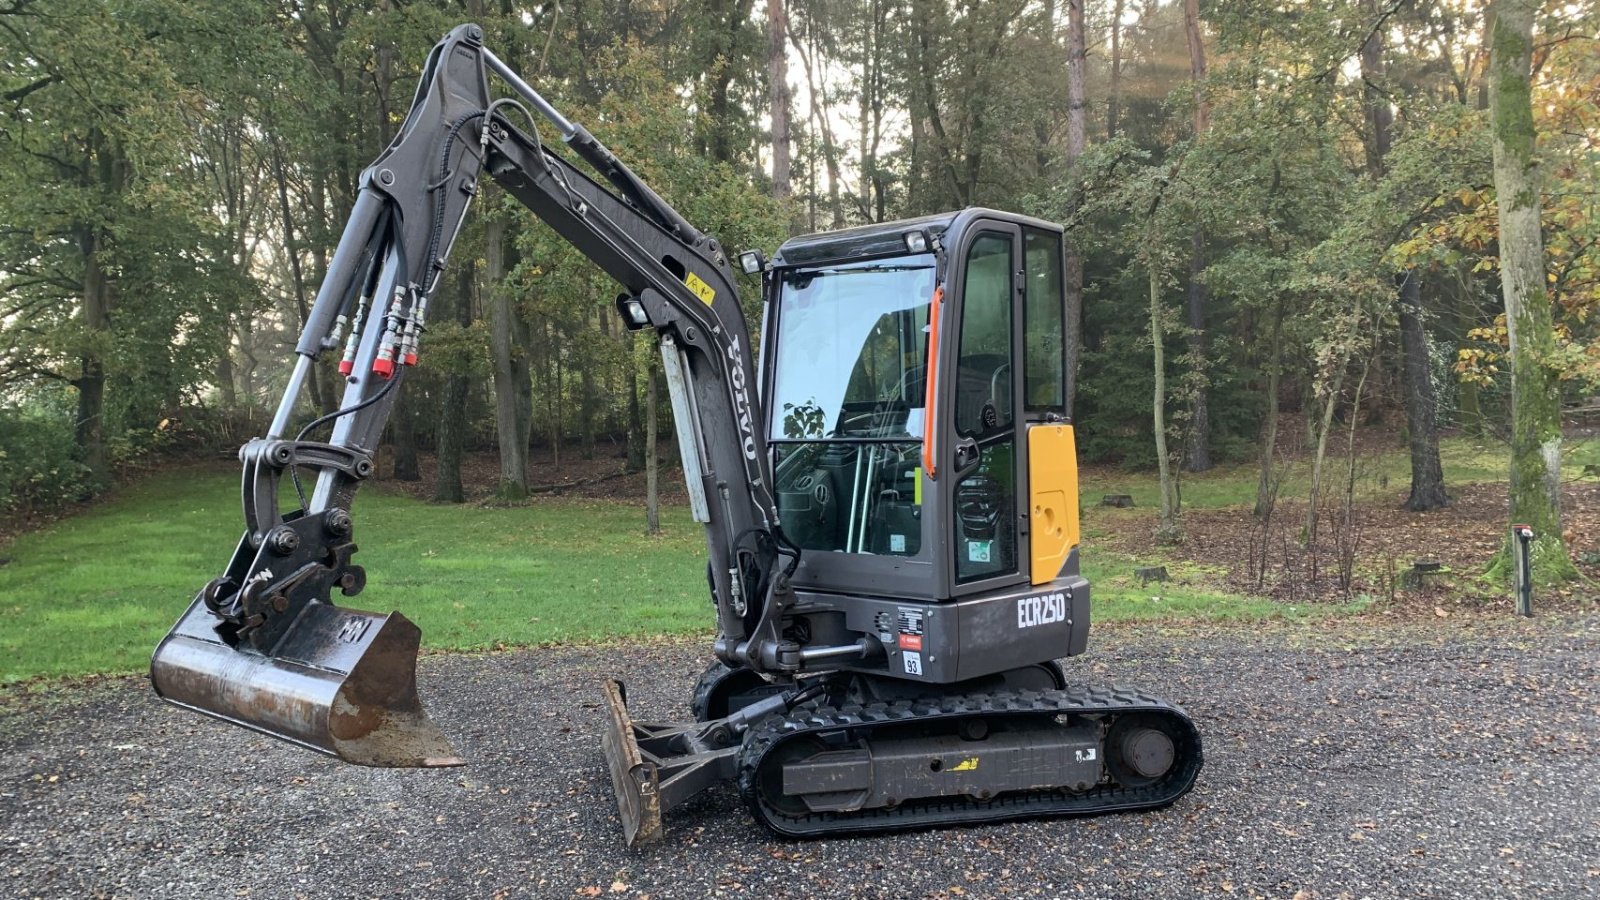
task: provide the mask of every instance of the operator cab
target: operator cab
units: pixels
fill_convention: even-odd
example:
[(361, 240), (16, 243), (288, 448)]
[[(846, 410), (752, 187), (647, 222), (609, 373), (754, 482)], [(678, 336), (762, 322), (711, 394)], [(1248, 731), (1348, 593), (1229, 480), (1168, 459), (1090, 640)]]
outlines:
[[(796, 238), (780, 247), (766, 276), (763, 384), (778, 508), (784, 533), (806, 551), (793, 581), (798, 588), (925, 600), (954, 599), (1011, 586), (1047, 583), (1062, 573), (1066, 550), (1041, 559), (1030, 541), (1029, 429), (1035, 425), (1066, 425), (1062, 231), (1056, 224), (992, 210), (968, 210)], [(1076, 540), (1076, 484), (1072, 484), (1071, 546)]]

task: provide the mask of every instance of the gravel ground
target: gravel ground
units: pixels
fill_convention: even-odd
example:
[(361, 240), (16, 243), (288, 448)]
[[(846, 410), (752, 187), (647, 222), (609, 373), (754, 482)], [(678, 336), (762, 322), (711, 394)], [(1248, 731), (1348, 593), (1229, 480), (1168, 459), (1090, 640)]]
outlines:
[(473, 765), (456, 770), (384, 771), (347, 766), (158, 704), (142, 679), (110, 679), (0, 696), (0, 895), (23, 897), (612, 897), (911, 898), (1191, 896), (1348, 897), (1573, 897), (1600, 894), (1600, 619), (1462, 625), (1453, 619), (1436, 627), (1223, 629), (1219, 630), (1101, 629), (1091, 655), (1068, 662), (1076, 678), (1141, 686), (1184, 704), (1206, 736), (1207, 764), (1194, 791), (1171, 808), (1151, 813), (799, 843), (772, 840), (753, 825), (731, 788), (718, 789), (669, 817), (666, 842), (638, 853), (623, 847), (598, 743), (598, 681), (615, 672), (628, 679), (632, 709), (640, 718), (676, 716), (704, 656), (697, 644), (553, 649), (424, 659), (422, 688), (435, 716)]

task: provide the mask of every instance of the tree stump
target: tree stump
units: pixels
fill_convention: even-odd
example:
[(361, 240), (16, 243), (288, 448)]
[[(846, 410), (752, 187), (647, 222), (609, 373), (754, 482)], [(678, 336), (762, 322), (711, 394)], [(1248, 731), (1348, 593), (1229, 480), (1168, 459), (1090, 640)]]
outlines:
[(1443, 566), (1439, 561), (1430, 559), (1418, 559), (1413, 562), (1412, 567), (1404, 572), (1401, 577), (1402, 587), (1407, 590), (1418, 590), (1426, 586), (1430, 577), (1437, 577), (1443, 573)]
[(1141, 581), (1141, 584), (1147, 584), (1152, 581), (1161, 582), (1166, 582), (1168, 579), (1168, 574), (1165, 566), (1157, 566), (1155, 567), (1148, 567), (1136, 568), (1134, 575)]

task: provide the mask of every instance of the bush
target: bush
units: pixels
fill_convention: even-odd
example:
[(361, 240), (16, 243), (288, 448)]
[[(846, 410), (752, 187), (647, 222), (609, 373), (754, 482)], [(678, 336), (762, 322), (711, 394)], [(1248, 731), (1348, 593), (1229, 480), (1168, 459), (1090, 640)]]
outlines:
[(0, 512), (23, 515), (81, 500), (94, 492), (90, 470), (77, 457), (71, 417), (56, 410), (31, 405), (26, 407), (0, 407)]

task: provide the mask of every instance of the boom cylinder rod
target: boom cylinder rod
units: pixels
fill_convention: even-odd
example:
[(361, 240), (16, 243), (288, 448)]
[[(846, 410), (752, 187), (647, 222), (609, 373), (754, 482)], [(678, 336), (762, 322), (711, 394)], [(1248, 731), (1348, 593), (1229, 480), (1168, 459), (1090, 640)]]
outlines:
[(560, 113), (529, 84), (488, 49), (484, 48), (480, 51), (488, 67), (507, 82), (511, 87), (557, 127), (563, 140), (569, 139), (578, 132), (577, 126)]
[(485, 48), (481, 51), (486, 64), (557, 127), (563, 141), (579, 156), (591, 165), (637, 207), (642, 208), (662, 226), (690, 245), (696, 245), (705, 240), (705, 236), (651, 188), (586, 129), (563, 116), (530, 85)]
[(330, 263), (295, 350), (304, 357), (315, 357), (323, 348), (323, 342), (348, 295), (352, 280), (357, 276), (365, 252), (383, 209), (383, 200), (373, 189), (364, 187), (359, 192), (349, 220)]

